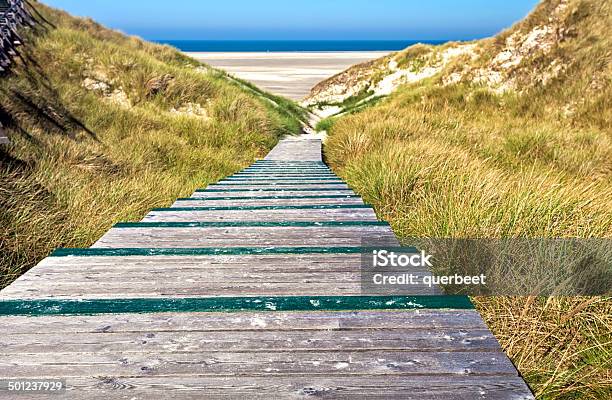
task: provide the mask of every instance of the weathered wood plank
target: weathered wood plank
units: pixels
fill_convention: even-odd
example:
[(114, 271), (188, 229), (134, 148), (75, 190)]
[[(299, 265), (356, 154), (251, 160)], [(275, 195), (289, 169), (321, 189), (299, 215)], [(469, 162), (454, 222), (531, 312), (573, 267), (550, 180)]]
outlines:
[(285, 198), (267, 199), (231, 197), (223, 200), (197, 199), (181, 199), (172, 204), (172, 207), (192, 207), (215, 206), (255, 206), (278, 205), (303, 205), (312, 204), (316, 205), (331, 204), (364, 204), (360, 198), (356, 197), (324, 198), (293, 198), (287, 199)]
[(55, 352), (43, 357), (39, 354), (20, 353), (0, 358), (0, 374), (13, 377), (63, 377), (111, 375), (116, 374), (135, 376), (175, 375), (242, 376), (273, 376), (291, 375), (298, 376), (315, 375), (319, 376), (334, 375), (420, 375), (497, 376), (516, 376), (516, 369), (502, 352), (420, 352), (381, 350), (348, 351), (334, 352), (309, 351), (245, 352), (241, 353), (198, 351), (183, 353), (159, 353), (153, 354), (139, 353), (125, 354), (121, 351), (100, 353), (90, 352), (64, 353), (59, 346)]
[(355, 193), (351, 189), (335, 190), (325, 190), (309, 191), (307, 190), (301, 191), (277, 189), (265, 190), (267, 191), (252, 190), (230, 191), (196, 191), (191, 197), (196, 199), (199, 198), (222, 197), (238, 198), (245, 197), (249, 198), (256, 197), (285, 196), (291, 196), (297, 198), (302, 197), (307, 198), (311, 198), (314, 196), (355, 196)]
[(190, 332), (194, 331), (213, 332), (251, 331), (333, 330), (350, 331), (356, 329), (389, 330), (425, 329), (480, 330), (487, 328), (476, 310), (450, 310), (446, 309), (434, 310), (425, 309), (406, 311), (363, 311), (273, 312), (199, 313), (192, 312), (174, 313), (80, 315), (78, 316), (0, 316), (0, 325), (13, 334), (56, 333), (69, 332), (73, 333), (128, 332)]
[(147, 214), (142, 220), (146, 222), (161, 221), (218, 221), (231, 220), (254, 221), (262, 220), (273, 221), (338, 221), (361, 220), (378, 220), (373, 210), (369, 209), (342, 209), (320, 210), (305, 210), (295, 209), (293, 210), (230, 210), (220, 211), (216, 210), (212, 211), (153, 211)]
[(300, 189), (304, 190), (309, 189), (330, 190), (349, 189), (348, 185), (344, 183), (332, 183), (328, 184), (316, 183), (297, 183), (281, 183), (259, 184), (233, 184), (229, 183), (225, 184), (214, 184), (210, 185), (205, 189), (210, 190), (234, 190), (238, 189), (243, 190), (247, 189), (250, 190), (270, 189), (279, 190), (277, 189), (289, 190)]
[(62, 257), (47, 257), (27, 273), (38, 273), (43, 267), (45, 271), (84, 270), (90, 271), (119, 269), (134, 270), (153, 270), (164, 267), (175, 269), (180, 267), (186, 269), (192, 268), (196, 270), (209, 269), (250, 269), (254, 271), (269, 270), (283, 270), (287, 273), (294, 271), (318, 271), (322, 269), (330, 272), (337, 271), (358, 271), (361, 264), (361, 254), (357, 252), (352, 254), (327, 254), (321, 253), (299, 254), (261, 254), (219, 255), (135, 256), (126, 257), (118, 256)]
[(299, 351), (336, 352), (375, 350), (432, 352), (437, 351), (462, 352), (476, 352), (499, 351), (499, 345), (488, 329), (480, 330), (459, 331), (452, 329), (389, 330), (377, 331), (365, 329), (356, 329), (351, 331), (341, 332), (331, 330), (305, 331), (232, 331), (222, 332), (157, 332), (117, 333), (109, 332), (87, 333), (75, 333), (65, 332), (57, 334), (47, 333), (36, 335), (10, 333), (0, 337), (1, 356), (24, 353), (35, 354), (56, 353), (60, 347), (64, 353), (86, 353), (107, 352), (138, 353), (154, 352), (160, 354), (183, 352), (271, 352)]
[(295, 182), (314, 181), (315, 183), (332, 181), (339, 182), (343, 182), (340, 178), (332, 174), (326, 175), (314, 175), (316, 176), (309, 175), (293, 176), (295, 175), (287, 176), (272, 174), (267, 174), (263, 175), (240, 175), (236, 176), (236, 175), (228, 177), (219, 182), (241, 182), (245, 181), (250, 182), (265, 182), (269, 181), (274, 182), (279, 182), (284, 181)]
[(239, 172), (235, 174), (230, 176), (229, 178), (237, 177), (260, 178), (270, 178), (281, 177), (285, 178), (292, 177), (301, 177), (305, 178), (310, 177), (333, 177), (338, 178), (338, 176), (331, 172), (327, 172), (322, 170), (318, 171), (275, 171), (262, 172), (255, 170), (251, 171), (247, 171)]
[(286, 189), (287, 188), (295, 188), (310, 189), (314, 188), (343, 189), (349, 188), (347, 184), (342, 182), (330, 182), (326, 181), (320, 182), (313, 181), (299, 182), (256, 182), (250, 183), (248, 182), (244, 183), (228, 181), (221, 181), (207, 187), (210, 189), (253, 189), (276, 188)]
[(186, 377), (182, 376), (164, 377), (128, 377), (116, 376), (81, 378), (72, 378), (68, 380), (69, 389), (66, 395), (54, 395), (54, 398), (77, 398), (85, 400), (105, 400), (118, 396), (133, 400), (145, 400), (159, 398), (177, 400), (198, 398), (215, 399), (302, 399), (309, 397), (315, 397), (339, 399), (382, 399), (460, 400), (483, 399), (508, 400), (532, 400), (532, 396), (522, 379), (515, 377), (453, 377), (435, 376), (422, 377), (400, 376), (352, 376), (278, 377), (210, 377), (204, 376)]
[(203, 228), (199, 227), (185, 228), (112, 228), (91, 247), (107, 248), (112, 247), (165, 247), (169, 248), (186, 247), (250, 247), (254, 246), (263, 247), (273, 246), (277, 247), (288, 246), (359, 246), (366, 241), (375, 241), (380, 244), (385, 243), (390, 246), (399, 246), (399, 242), (389, 226), (311, 227), (237, 227)]
[[(272, 296), (324, 296), (330, 293), (334, 293), (341, 296), (359, 296), (363, 294), (359, 282), (303, 282), (299, 281), (267, 282), (260, 280), (230, 283), (226, 281), (218, 282), (210, 282), (194, 280), (190, 282), (175, 282), (168, 279), (157, 281), (154, 276), (149, 279), (129, 282), (106, 282), (98, 284), (94, 282), (81, 282), (77, 284), (65, 281), (54, 284), (45, 282), (24, 289), (18, 285), (13, 286), (0, 295), (1, 300), (54, 298), (59, 299), (108, 299), (141, 298), (145, 299), (162, 297), (175, 299), (182, 298), (236, 297), (241, 296), (249, 297)], [(415, 285), (410, 287), (410, 294), (415, 295), (431, 295), (440, 294), (436, 288)], [(407, 291), (392, 288), (386, 291), (388, 295), (405, 295)]]

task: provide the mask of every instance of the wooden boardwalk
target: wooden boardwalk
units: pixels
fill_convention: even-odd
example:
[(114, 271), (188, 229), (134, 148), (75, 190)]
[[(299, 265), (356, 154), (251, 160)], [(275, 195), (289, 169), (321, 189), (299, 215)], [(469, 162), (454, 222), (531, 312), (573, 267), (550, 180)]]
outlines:
[[(372, 238), (389, 245), (399, 244), (388, 225), (376, 219), (376, 213), (322, 163), (320, 140), (293, 138), (281, 141), (266, 158), (239, 173), (175, 203), (169, 208), (152, 210), (140, 223), (118, 223), (89, 249), (59, 249), (0, 293), (0, 378), (65, 378), (68, 391), (51, 398), (90, 399), (292, 398), (443, 399), (533, 399), (530, 391), (466, 297), (437, 295), (427, 288), (414, 287), (414, 296), (365, 296), (360, 293), (361, 240)], [(26, 398), (0, 391), (0, 398)]]

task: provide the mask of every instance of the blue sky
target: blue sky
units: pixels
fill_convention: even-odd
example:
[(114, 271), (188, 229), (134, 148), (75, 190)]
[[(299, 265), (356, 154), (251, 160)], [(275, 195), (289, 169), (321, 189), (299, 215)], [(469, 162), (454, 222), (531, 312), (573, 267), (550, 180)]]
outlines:
[(520, 20), (537, 4), (537, 0), (351, 0), (173, 0), (42, 0), (46, 4), (63, 9), (78, 16), (89, 16), (107, 26), (148, 39), (264, 40), (268, 39), (287, 40), (362, 40), (366, 39), (373, 40), (428, 40), (437, 39), (466, 40), (490, 36)]

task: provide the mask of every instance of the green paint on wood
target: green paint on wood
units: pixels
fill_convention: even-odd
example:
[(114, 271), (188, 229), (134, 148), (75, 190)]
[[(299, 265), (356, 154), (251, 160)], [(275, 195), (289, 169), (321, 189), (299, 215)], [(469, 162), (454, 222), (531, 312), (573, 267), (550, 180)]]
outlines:
[(324, 221), (320, 222), (302, 221), (285, 221), (281, 222), (265, 221), (223, 221), (219, 222), (124, 222), (115, 224), (113, 228), (153, 228), (157, 227), (166, 228), (186, 228), (229, 227), (333, 227), (356, 226), (389, 226), (387, 222), (383, 221)]
[(474, 309), (473, 305), (467, 296), (292, 296), (288, 297), (221, 297), (189, 298), (140, 298), (118, 299), (68, 299), (10, 300), (0, 301), (0, 316), (25, 315), (34, 316), (57, 315), (82, 315), (128, 313), (189, 312), (291, 311), (342, 311), (365, 310), (410, 310), (433, 309)]
[(151, 211), (163, 212), (172, 211), (216, 211), (239, 210), (277, 210), (300, 209), (371, 209), (371, 206), (364, 204), (325, 204), (321, 205), (279, 205), (257, 206), (221, 206), (199, 207), (185, 207), (163, 208), (156, 208)]
[(406, 253), (413, 253), (418, 251), (413, 247), (396, 247), (390, 246), (368, 247), (348, 246), (346, 247), (242, 247), (214, 248), (61, 248), (54, 251), (49, 257), (60, 257), (77, 256), (81, 257), (106, 256), (196, 256), (247, 255), (265, 255), (288, 254), (357, 254), (366, 253), (383, 248), (387, 250)]

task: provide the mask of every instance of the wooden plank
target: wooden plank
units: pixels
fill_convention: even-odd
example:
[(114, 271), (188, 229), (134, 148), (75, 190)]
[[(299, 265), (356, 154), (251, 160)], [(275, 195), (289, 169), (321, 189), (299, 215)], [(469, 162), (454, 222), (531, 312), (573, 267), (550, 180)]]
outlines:
[(204, 274), (214, 276), (218, 274), (238, 279), (238, 276), (263, 276), (267, 274), (304, 275), (312, 274), (313, 280), (323, 274), (359, 273), (362, 257), (359, 253), (351, 254), (313, 254), (274, 254), (230, 255), (211, 256), (201, 255), (166, 256), (162, 255), (148, 256), (128, 256), (48, 257), (17, 280), (16, 282), (41, 276), (49, 276), (53, 280), (58, 279), (52, 274), (64, 274), (72, 276), (76, 279), (81, 275), (90, 276), (109, 274), (113, 275), (121, 274), (126, 277), (148, 275), (153, 277), (157, 274), (178, 273), (188, 276)]
[(154, 227), (173, 228), (215, 228), (238, 227), (273, 227), (277, 228), (288, 227), (317, 228), (326, 228), (343, 227), (347, 228), (354, 227), (363, 227), (367, 226), (374, 227), (385, 227), (389, 228), (389, 224), (384, 221), (361, 221), (358, 220), (354, 221), (282, 221), (278, 222), (268, 221), (237, 221), (197, 222), (121, 222), (114, 225), (113, 228), (150, 228)]
[[(126, 298), (155, 299), (162, 297), (171, 299), (216, 297), (220, 299), (242, 296), (250, 297), (309, 296), (313, 297), (326, 295), (332, 293), (344, 296), (359, 296), (362, 292), (359, 283), (347, 283), (339, 282), (306, 284), (299, 282), (270, 283), (257, 281), (250, 283), (209, 283), (191, 282), (177, 285), (172, 282), (150, 281), (144, 279), (137, 282), (122, 283), (107, 283), (99, 285), (90, 282), (82, 285), (46, 284), (39, 287), (31, 287), (25, 290), (16, 286), (5, 294), (0, 295), (1, 300), (34, 300), (48, 298), (65, 300), (76, 299), (84, 300), (89, 299), (114, 299), (118, 300)], [(421, 286), (413, 286), (409, 292), (413, 295), (433, 295), (440, 294), (438, 290)], [(391, 289), (388, 294), (394, 295)], [(406, 293), (396, 293), (401, 295)]]
[(280, 196), (284, 197), (291, 196), (295, 198), (303, 197), (306, 198), (311, 198), (314, 196), (357, 196), (351, 189), (335, 190), (302, 190), (298, 191), (292, 190), (282, 190), (272, 189), (267, 191), (250, 190), (228, 191), (218, 190), (220, 191), (196, 191), (191, 197), (195, 199), (202, 198), (216, 198), (220, 197), (229, 198), (243, 198), (263, 197)]
[(262, 172), (256, 170), (252, 171), (242, 171), (230, 176), (231, 177), (297, 177), (334, 177), (339, 178), (336, 174), (322, 170), (308, 171), (301, 170), (297, 171), (274, 171)]
[(499, 351), (499, 345), (488, 329), (480, 330), (458, 331), (451, 329), (428, 330), (389, 330), (375, 331), (367, 329), (356, 329), (344, 332), (330, 330), (252, 331), (202, 332), (181, 332), (179, 336), (176, 331), (154, 333), (146, 331), (131, 333), (100, 332), (94, 333), (45, 333), (37, 335), (9, 333), (1, 338), (3, 356), (22, 353), (35, 354), (56, 353), (60, 347), (64, 353), (122, 352), (126, 353), (152, 352), (159, 354), (186, 352), (272, 352), (299, 351), (338, 352), (372, 350), (435, 352), (436, 351), (463, 352), (476, 352)]
[(358, 205), (352, 204), (344, 205), (340, 204), (318, 205), (313, 205), (309, 204), (305, 205), (290, 205), (266, 206), (234, 206), (222, 207), (212, 206), (196, 207), (154, 208), (153, 211), (225, 211), (244, 210), (242, 211), (251, 210), (266, 210), (270, 211), (283, 210), (322, 210), (345, 209), (371, 209), (371, 205), (357, 204)]
[(359, 311), (277, 312), (196, 313), (192, 312), (172, 313), (79, 315), (75, 316), (0, 316), (0, 325), (13, 334), (33, 334), (70, 332), (75, 333), (126, 332), (191, 332), (195, 331), (210, 332), (254, 331), (331, 330), (349, 331), (357, 329), (386, 330), (433, 329), (449, 329), (461, 331), (487, 329), (478, 312), (474, 310), (423, 309), (407, 311), (387, 310)]
[(332, 210), (320, 210), (308, 213), (303, 210), (234, 210), (218, 211), (214, 210), (210, 211), (205, 210), (183, 211), (153, 211), (147, 214), (143, 219), (144, 222), (165, 221), (184, 221), (188, 222), (207, 221), (225, 221), (230, 220), (253, 221), (265, 220), (270, 221), (343, 221), (362, 220), (373, 221), (377, 220), (376, 216), (373, 210), (367, 209), (336, 209)]
[(311, 375), (322, 376), (339, 374), (346, 375), (413, 375), (506, 376), (516, 376), (516, 369), (502, 352), (419, 352), (374, 350), (331, 352), (311, 351), (306, 352), (292, 351), (270, 351), (237, 353), (229, 352), (204, 352), (146, 354), (136, 353), (127, 355), (122, 352), (94, 353), (83, 352), (63, 353), (59, 347), (56, 352), (43, 357), (39, 354), (23, 353), (0, 359), (0, 372), (3, 376), (18, 377), (54, 377), (95, 376), (119, 374), (133, 376), (180, 375), (233, 376), (271, 376), (287, 375), (302, 376)]
[(271, 199), (251, 197), (249, 198), (232, 198), (230, 197), (223, 200), (199, 199), (181, 199), (172, 204), (172, 207), (192, 207), (215, 206), (244, 206), (242, 205), (253, 206), (280, 205), (301, 205), (314, 204), (318, 205), (329, 204), (364, 204), (360, 198), (356, 197), (324, 198), (295, 198), (285, 199), (281, 198)]
[(215, 210), (211, 211), (153, 211), (147, 214), (142, 220), (146, 222), (161, 221), (219, 221), (230, 220), (253, 221), (265, 220), (270, 221), (338, 221), (361, 220), (377, 220), (375, 213), (372, 209), (342, 209), (320, 210), (303, 210), (295, 209), (293, 210), (231, 210), (219, 211)]
[(152, 284), (167, 281), (169, 285), (179, 284), (205, 286), (215, 284), (252, 284), (260, 281), (266, 285), (288, 283), (312, 284), (319, 283), (323, 284), (342, 283), (353, 283), (358, 284), (360, 280), (360, 275), (358, 271), (330, 272), (321, 271), (317, 272), (310, 271), (300, 272), (279, 272), (275, 270), (261, 271), (257, 273), (237, 269), (212, 269), (205, 271), (199, 270), (182, 271), (184, 270), (175, 271), (165, 268), (161, 270), (155, 269), (148, 274), (144, 272), (134, 272), (127, 276), (123, 276), (125, 269), (117, 269), (113, 271), (76, 271), (69, 273), (56, 271), (51, 273), (44, 272), (29, 274), (4, 293), (8, 295), (20, 286), (26, 291), (30, 291), (40, 285), (46, 285), (49, 279), (55, 280), (54, 285), (66, 287), (83, 285), (85, 287), (89, 287), (101, 280), (100, 287), (122, 284), (127, 286), (149, 280)]
[[(214, 188), (208, 187), (205, 189), (198, 189), (194, 192), (217, 192), (221, 193), (230, 192), (245, 192), (245, 194), (250, 195), (256, 192), (262, 192), (281, 193), (290, 191), (298, 193), (303, 192), (309, 192), (303, 194), (315, 194), (318, 192), (330, 192), (338, 194), (354, 194), (351, 188), (340, 188), (320, 187), (297, 187), (293, 188), (275, 187), (259, 187), (251, 188), (247, 187), (235, 188)], [(271, 193), (267, 193), (268, 196)]]
[[(211, 269), (192, 269), (185, 270), (181, 267), (173, 270), (166, 266), (152, 265), (150, 271), (134, 268), (116, 268), (110, 271), (98, 270), (70, 270), (62, 271), (39, 268), (34, 272), (21, 277), (0, 293), (0, 299), (28, 299), (49, 297), (90, 298), (153, 297), (157, 296), (174, 297), (249, 296), (321, 296), (331, 293), (349, 296), (362, 295), (361, 276), (358, 271), (325, 271), (323, 267), (317, 271), (307, 270), (300, 272), (284, 272), (273, 266), (266, 268), (261, 267), (255, 271), (234, 268)], [(385, 290), (386, 295), (433, 295), (442, 293), (435, 287), (431, 288), (425, 285), (412, 285), (408, 287), (392, 287)], [(422, 270), (409, 271), (419, 276), (429, 276), (430, 272)]]
[(246, 175), (230, 176), (221, 181), (228, 182), (241, 182), (245, 181), (249, 182), (274, 181), (272, 182), (283, 181), (293, 181), (297, 182), (310, 181), (319, 182), (332, 181), (343, 182), (340, 178), (334, 175), (317, 175), (313, 176), (304, 175), (294, 176), (296, 175), (287, 176), (272, 174), (265, 174), (253, 176), (251, 175)]
[(421, 400), (462, 400), (479, 398), (484, 399), (509, 400), (527, 400), (534, 399), (522, 379), (515, 377), (479, 377), (475, 379), (470, 377), (444, 376), (413, 377), (409, 376), (348, 376), (336, 375), (332, 376), (288, 377), (277, 376), (272, 379), (265, 377), (210, 377), (206, 376), (140, 377), (126, 377), (114, 375), (105, 377), (77, 377), (68, 380), (69, 389), (66, 395), (54, 395), (53, 398), (77, 398), (85, 400), (105, 400), (118, 396), (123, 396), (132, 400), (144, 400), (160, 398), (175, 400), (196, 398), (219, 399), (302, 399), (306, 397), (318, 397), (338, 399), (396, 399), (417, 398)]
[(399, 246), (399, 242), (389, 226), (309, 227), (247, 227), (242, 227), (180, 228), (112, 228), (91, 247), (105, 248), (116, 247), (155, 247), (164, 248), (219, 247), (318, 246), (360, 246), (364, 242), (376, 240), (377, 243), (385, 243), (390, 246)]
[(245, 184), (228, 182), (226, 183), (221, 183), (213, 184), (208, 186), (207, 189), (222, 189), (226, 190), (233, 189), (248, 189), (252, 190), (267, 189), (312, 189), (317, 188), (322, 190), (341, 189), (346, 189), (350, 187), (344, 183), (334, 183), (336, 182), (328, 183), (323, 182), (307, 183), (298, 183), (294, 182), (280, 183), (243, 183)]

